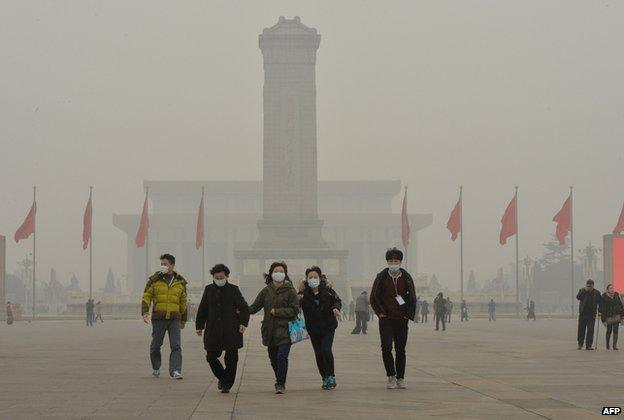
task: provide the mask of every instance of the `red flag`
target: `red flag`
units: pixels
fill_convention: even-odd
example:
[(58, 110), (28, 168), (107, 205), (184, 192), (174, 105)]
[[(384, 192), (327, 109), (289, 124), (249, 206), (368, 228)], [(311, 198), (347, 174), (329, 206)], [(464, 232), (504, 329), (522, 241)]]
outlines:
[(623, 232), (624, 232), (624, 204), (617, 224), (613, 231), (614, 234), (619, 234)]
[(204, 193), (202, 192), (201, 202), (200, 202), (197, 219), (196, 230), (196, 249), (202, 248), (204, 241)]
[(146, 239), (149, 226), (148, 213), (148, 206), (147, 193), (146, 193), (142, 212), (141, 216), (140, 223), (138, 230), (136, 234), (135, 241), (137, 248), (144, 247)]
[(564, 245), (566, 237), (570, 231), (571, 227), (571, 196), (568, 196), (562, 207), (558, 213), (554, 216), (553, 221), (557, 223), (556, 230), (556, 235), (559, 241), (560, 245)]
[(503, 216), (501, 220), (502, 227), (500, 233), (500, 238), (499, 240), (501, 245), (505, 245), (507, 243), (507, 239), (512, 236), (517, 234), (517, 213), (516, 196), (515, 196), (508, 205)]
[(36, 210), (37, 206), (36, 205), (36, 201), (34, 201), (29, 212), (24, 221), (15, 233), (14, 238), (17, 243), (19, 240), (26, 239), (35, 232)]
[(448, 220), (446, 228), (451, 232), (451, 240), (454, 241), (456, 240), (461, 229), (461, 224), (462, 202), (460, 198), (456, 204), (453, 209)]
[(83, 243), (82, 245), (84, 251), (86, 249), (91, 239), (92, 221), (92, 197), (91, 192), (86, 206), (83, 218), (83, 232), (82, 239)]
[(402, 206), (401, 221), (401, 236), (403, 245), (405, 250), (408, 248), (410, 239), (410, 228), (408, 216), (407, 211), (407, 188), (405, 188), (405, 193)]

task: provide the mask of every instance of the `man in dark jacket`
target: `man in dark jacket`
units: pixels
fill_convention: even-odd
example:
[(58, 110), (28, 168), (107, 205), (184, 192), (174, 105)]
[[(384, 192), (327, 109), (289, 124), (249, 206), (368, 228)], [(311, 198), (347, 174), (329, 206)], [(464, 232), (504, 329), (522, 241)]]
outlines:
[(447, 310), (446, 299), (444, 299), (442, 292), (439, 292), (433, 303), (436, 326), (435, 330), (438, 331), (440, 322), (442, 323), (443, 332), (446, 328)]
[(586, 283), (586, 287), (580, 289), (577, 295), (577, 300), (579, 300), (578, 336), (577, 337), (579, 351), (585, 343), (586, 350), (594, 350), (593, 345), (594, 328), (597, 310), (601, 299), (601, 294), (598, 290), (594, 289), (594, 282), (592, 279), (588, 279)]
[[(196, 315), (196, 332), (199, 337), (204, 332), (204, 347), (207, 353), (206, 358), (214, 375), (218, 380), (218, 386), (222, 393), (228, 393), (234, 382), (236, 374), (238, 358), (238, 349), (243, 348), (243, 334), (249, 322), (249, 308), (238, 287), (227, 282), (230, 272), (228, 267), (222, 264), (217, 264), (209, 271), (213, 277), (213, 283), (206, 286)], [(224, 362), (225, 368), (219, 358), (225, 350)]]
[(367, 293), (366, 291), (363, 291), (356, 300), (355, 309), (356, 321), (356, 325), (354, 329), (351, 333), (354, 334), (359, 334), (361, 330), (362, 334), (367, 334), (367, 324), (369, 316), (369, 303)]
[[(401, 268), (403, 253), (395, 247), (387, 251), (385, 256), (388, 266), (377, 275), (371, 291), (370, 303), (379, 319), (379, 327), (381, 342), (382, 356), (388, 379), (387, 389), (406, 389), (404, 378), (406, 359), (405, 350), (408, 334), (408, 320), (414, 320), (416, 307), (416, 294), (413, 279), (407, 271)], [(394, 341), (396, 360), (393, 358), (392, 351)]]

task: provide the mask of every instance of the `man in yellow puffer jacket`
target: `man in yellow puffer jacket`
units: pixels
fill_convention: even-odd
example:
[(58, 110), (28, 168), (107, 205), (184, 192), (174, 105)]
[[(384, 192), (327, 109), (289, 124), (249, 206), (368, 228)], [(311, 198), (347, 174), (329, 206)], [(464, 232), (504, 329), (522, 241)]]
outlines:
[(163, 343), (165, 333), (168, 333), (171, 351), (169, 362), (169, 374), (174, 379), (182, 379), (181, 368), (182, 364), (181, 341), (181, 329), (183, 329), (187, 319), (187, 299), (186, 282), (183, 277), (174, 271), (175, 265), (175, 257), (169, 254), (164, 254), (160, 257), (161, 269), (149, 278), (144, 291), (142, 301), (142, 315), (145, 323), (150, 323), (149, 304), (153, 306), (151, 318), (152, 322), (152, 340), (150, 346), (150, 358), (154, 377), (160, 377), (161, 355), (160, 349)]

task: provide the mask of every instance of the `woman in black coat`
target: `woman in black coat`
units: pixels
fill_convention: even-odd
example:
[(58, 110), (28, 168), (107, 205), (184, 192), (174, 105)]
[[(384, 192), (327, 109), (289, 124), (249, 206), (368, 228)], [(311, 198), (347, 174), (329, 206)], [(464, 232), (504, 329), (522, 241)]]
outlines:
[(614, 291), (613, 285), (609, 284), (607, 287), (607, 291), (602, 295), (599, 305), (599, 309), (601, 320), (606, 326), (606, 348), (610, 349), (610, 339), (612, 333), (613, 335), (613, 350), (618, 350), (617, 345), (619, 325), (622, 319), (622, 315), (624, 314), (624, 307), (618, 293)]
[(340, 299), (333, 289), (329, 287), (319, 267), (312, 267), (306, 270), (306, 279), (301, 304), (305, 319), (306, 326), (315, 355), (317, 366), (320, 374), (323, 379), (322, 389), (334, 389), (336, 385), (332, 348), (335, 330), (337, 326), (337, 316), (339, 316), (342, 305)]
[[(218, 264), (212, 268), (210, 272), (213, 277), (213, 283), (206, 286), (196, 316), (196, 332), (200, 337), (204, 331), (204, 347), (207, 353), (206, 358), (214, 375), (219, 381), (219, 389), (224, 393), (228, 393), (235, 380), (238, 358), (238, 351), (243, 345), (243, 334), (249, 322), (249, 308), (238, 287), (229, 283), (228, 278), (230, 271), (226, 265)], [(225, 350), (224, 362), (225, 368), (218, 359)]]

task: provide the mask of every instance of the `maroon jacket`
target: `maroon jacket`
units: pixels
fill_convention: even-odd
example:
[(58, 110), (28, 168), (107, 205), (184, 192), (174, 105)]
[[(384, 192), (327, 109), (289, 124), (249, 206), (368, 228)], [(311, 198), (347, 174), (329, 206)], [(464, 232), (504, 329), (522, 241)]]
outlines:
[[(402, 319), (406, 318), (414, 320), (416, 307), (416, 297), (414, 283), (409, 273), (405, 270), (401, 268), (401, 273), (397, 280), (395, 291), (394, 281), (390, 275), (387, 267), (376, 276), (371, 292), (370, 301), (371, 306), (378, 316), (384, 315), (391, 319)], [(399, 305), (396, 299), (397, 293), (405, 300), (405, 305)]]

